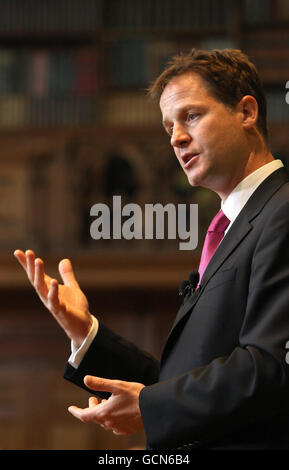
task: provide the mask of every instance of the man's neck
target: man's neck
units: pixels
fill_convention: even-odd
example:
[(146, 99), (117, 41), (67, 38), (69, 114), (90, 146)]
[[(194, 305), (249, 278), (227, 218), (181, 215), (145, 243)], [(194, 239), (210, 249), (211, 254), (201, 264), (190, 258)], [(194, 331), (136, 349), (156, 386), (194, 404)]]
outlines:
[(225, 191), (224, 190), (219, 192), (218, 193), (223, 203), (224, 203), (227, 198), (236, 187), (246, 178), (257, 170), (270, 162), (274, 161), (274, 158), (271, 152), (267, 149), (263, 148), (261, 152), (251, 152), (246, 163), (243, 168), (239, 169), (238, 176), (230, 181)]

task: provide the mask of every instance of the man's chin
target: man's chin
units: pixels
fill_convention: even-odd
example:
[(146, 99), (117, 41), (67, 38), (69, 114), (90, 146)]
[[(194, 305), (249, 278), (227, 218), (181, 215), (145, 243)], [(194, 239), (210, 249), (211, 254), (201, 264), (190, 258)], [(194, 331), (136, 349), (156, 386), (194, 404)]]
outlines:
[(186, 174), (189, 184), (194, 187), (202, 186), (200, 178), (199, 178), (195, 175), (193, 175), (188, 173)]
[(210, 184), (211, 180), (210, 176), (211, 172), (208, 169), (201, 171), (201, 169), (195, 168), (194, 171), (189, 172), (191, 171), (186, 172), (186, 174), (189, 184), (193, 187), (197, 187), (210, 188)]

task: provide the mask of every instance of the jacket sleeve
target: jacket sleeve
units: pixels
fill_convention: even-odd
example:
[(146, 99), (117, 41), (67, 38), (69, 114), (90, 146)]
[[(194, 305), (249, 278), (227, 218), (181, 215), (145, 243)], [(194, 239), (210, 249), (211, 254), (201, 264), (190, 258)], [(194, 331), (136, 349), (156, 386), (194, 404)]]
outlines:
[(173, 448), (196, 441), (203, 443), (213, 442), (229, 434), (237, 433), (242, 429), (253, 427), (257, 423), (261, 424), (282, 414), (288, 418), (289, 408), (289, 392), (288, 365), (285, 360), (286, 354), (285, 345), (289, 338), (289, 203), (287, 202), (270, 214), (256, 244), (251, 262), (251, 273), (249, 281), (246, 309), (239, 335), (239, 342), (229, 355), (218, 357), (208, 364), (183, 374), (144, 388), (140, 395), (140, 406), (146, 432), (148, 446), (152, 448)]
[(92, 375), (112, 379), (137, 382), (147, 385), (153, 384), (158, 380), (159, 372), (159, 362), (147, 353), (139, 349), (132, 343), (119, 336), (100, 323), (97, 334), (77, 369), (76, 369), (67, 362), (64, 378), (89, 391), (89, 392), (102, 398), (106, 398), (111, 394), (104, 392), (96, 392), (88, 389), (84, 384), (83, 380), (86, 375)]

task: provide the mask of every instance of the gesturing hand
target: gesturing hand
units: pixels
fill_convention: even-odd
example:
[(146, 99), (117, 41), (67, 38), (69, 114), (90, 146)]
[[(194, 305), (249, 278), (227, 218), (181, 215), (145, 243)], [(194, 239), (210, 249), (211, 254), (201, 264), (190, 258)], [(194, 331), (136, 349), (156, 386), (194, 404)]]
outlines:
[(111, 396), (107, 400), (103, 400), (99, 403), (95, 397), (89, 398), (89, 407), (84, 409), (73, 406), (69, 406), (68, 411), (75, 417), (84, 422), (93, 422), (98, 424), (105, 428), (114, 432), (114, 434), (125, 435), (132, 434), (143, 429), (143, 424), (139, 406), (139, 395), (144, 385), (139, 383), (105, 379), (92, 376), (85, 376), (84, 381), (85, 385), (92, 390), (110, 392)]
[(92, 318), (88, 308), (88, 303), (75, 278), (70, 260), (64, 258), (59, 264), (59, 272), (64, 284), (59, 284), (57, 280), (50, 277), (44, 271), (44, 262), (39, 258), (35, 258), (35, 254), (32, 250), (28, 250), (24, 253), (22, 250), (17, 250), (13, 253), (26, 272), (31, 283), (34, 287), (38, 295), (46, 307), (52, 314), (64, 330), (68, 336), (74, 343), (76, 347), (79, 347), (87, 335), (92, 323)]

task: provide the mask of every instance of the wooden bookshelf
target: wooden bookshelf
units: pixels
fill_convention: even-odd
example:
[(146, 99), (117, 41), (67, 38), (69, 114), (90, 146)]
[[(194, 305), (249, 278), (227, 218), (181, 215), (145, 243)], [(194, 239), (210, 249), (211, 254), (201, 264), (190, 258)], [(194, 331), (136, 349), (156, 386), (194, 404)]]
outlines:
[[(98, 249), (89, 239), (88, 210), (93, 203), (109, 201), (103, 186), (107, 160), (111, 158), (121, 159), (127, 163), (140, 190), (134, 194), (134, 203), (170, 201), (176, 203), (198, 203), (200, 207), (200, 239), (219, 201), (204, 191), (196, 191), (183, 185), (181, 171), (171, 152), (168, 139), (162, 130), (158, 106), (147, 99), (145, 89), (158, 74), (171, 56), (192, 47), (208, 48), (240, 47), (257, 63), (267, 94), (272, 147), (277, 156), (281, 154), (288, 162), (289, 107), (285, 101), (285, 85), (289, 78), (288, 2), (279, 1), (187, 0), (61, 0), (19, 2), (15, 0), (4, 0), (0, 5), (0, 122), (2, 186), (0, 177), (0, 191), (4, 199), (14, 197), (14, 207), (9, 210), (9, 204), (2, 208), (2, 239), (0, 233), (0, 254), (4, 255), (18, 244), (40, 249), (44, 255), (55, 256), (65, 250), (78, 256), (109, 257), (109, 252), (127, 256), (131, 250), (124, 244), (98, 244)], [(169, 244), (136, 244), (132, 249), (136, 267), (142, 261), (142, 253), (153, 259), (160, 250), (172, 257), (181, 254)], [(81, 71), (83, 85), (75, 86)], [(22, 178), (14, 179), (18, 169)], [(12, 186), (8, 189), (8, 179)]]

